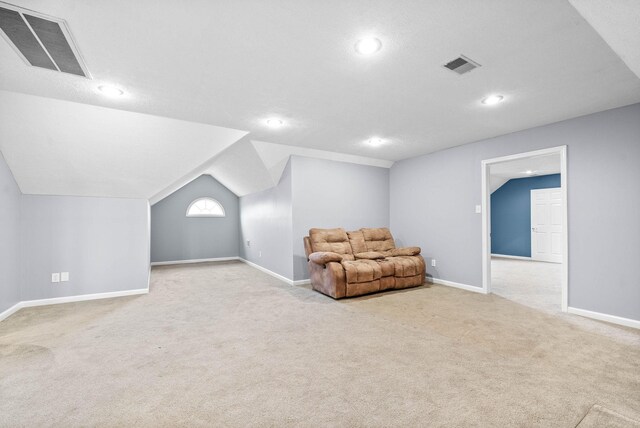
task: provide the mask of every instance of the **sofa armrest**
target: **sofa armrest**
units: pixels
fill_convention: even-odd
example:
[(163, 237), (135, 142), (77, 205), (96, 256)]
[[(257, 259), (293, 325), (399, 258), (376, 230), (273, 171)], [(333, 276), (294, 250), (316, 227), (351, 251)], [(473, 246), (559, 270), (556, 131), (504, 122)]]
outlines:
[(390, 256), (412, 256), (417, 255), (421, 253), (421, 248), (419, 247), (402, 247), (400, 248), (396, 248), (389, 251)]
[(354, 254), (356, 260), (359, 259), (364, 259), (373, 260), (384, 259), (385, 255), (379, 252), (361, 252), (363, 253), (358, 253)]
[(309, 255), (309, 260), (317, 264), (321, 265), (325, 265), (331, 262), (341, 262), (343, 257), (339, 254), (334, 252), (315, 252)]

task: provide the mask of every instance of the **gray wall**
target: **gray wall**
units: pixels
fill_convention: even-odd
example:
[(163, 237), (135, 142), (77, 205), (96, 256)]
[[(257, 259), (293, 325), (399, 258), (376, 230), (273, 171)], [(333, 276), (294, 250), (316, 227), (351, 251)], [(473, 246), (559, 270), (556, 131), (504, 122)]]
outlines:
[(299, 280), (309, 278), (303, 243), (303, 237), (307, 235), (310, 227), (327, 228), (342, 227), (348, 230), (355, 230), (364, 227), (389, 227), (389, 169), (334, 161), (292, 156), (291, 161), (292, 169), (293, 227), (293, 251), (294, 279)]
[(569, 306), (639, 320), (640, 316), (640, 139), (640, 103), (631, 106), (615, 109), (470, 144), (395, 163), (391, 170), (391, 228), (402, 245), (421, 245), (425, 256), (437, 258), (438, 268), (428, 267), (429, 273), (438, 278), (480, 287), (482, 283), (481, 214), (474, 214), (474, 205), (481, 203), (481, 160), (501, 156), (562, 145), (568, 145), (569, 277)]
[[(291, 157), (277, 187), (241, 198), (241, 257), (292, 280), (302, 280), (308, 278), (307, 263), (302, 239), (312, 227), (328, 228), (341, 227), (350, 230), (366, 227), (389, 226), (389, 169), (295, 156)], [(250, 247), (245, 244), (248, 239), (252, 242)]]
[[(148, 205), (147, 200), (108, 198), (23, 195), (21, 203), (21, 300), (29, 300), (148, 288), (149, 246)], [(70, 282), (51, 283), (51, 272), (70, 272)]]
[(19, 257), (20, 239), (19, 230), (21, 193), (1, 153), (0, 154), (0, 270), (1, 274), (0, 279), (0, 314), (20, 301), (19, 290)]
[[(240, 198), (241, 232), (241, 241), (240, 256), (245, 259), (283, 276), (289, 279), (293, 278), (292, 251), (292, 193), (291, 160), (285, 168), (279, 183), (276, 187)], [(247, 245), (247, 240), (251, 241), (251, 246)]]
[[(238, 197), (212, 177), (208, 175), (202, 175), (162, 200), (151, 207), (151, 262), (158, 262), (229, 257), (237, 257), (239, 253), (239, 225), (240, 221)], [(218, 218), (194, 217), (186, 217), (186, 211), (191, 202), (200, 197), (210, 197), (215, 199), (223, 205), (226, 216)]]

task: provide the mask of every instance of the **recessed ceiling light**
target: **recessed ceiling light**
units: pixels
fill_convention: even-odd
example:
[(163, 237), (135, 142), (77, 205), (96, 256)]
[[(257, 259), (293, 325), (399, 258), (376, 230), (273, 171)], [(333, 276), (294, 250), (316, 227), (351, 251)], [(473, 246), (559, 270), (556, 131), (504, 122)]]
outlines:
[(373, 137), (366, 141), (367, 144), (371, 146), (376, 147), (383, 145), (385, 142), (386, 141), (381, 138), (377, 137)]
[(528, 170), (524, 172), (526, 173), (524, 174), (530, 174), (528, 175), (533, 174), (534, 171), (530, 170)]
[(356, 52), (362, 55), (369, 55), (373, 54), (377, 52), (381, 49), (382, 45), (381, 41), (377, 38), (373, 37), (368, 37), (359, 40), (356, 42), (355, 47)]
[(501, 95), (494, 94), (486, 97), (481, 100), (482, 104), (489, 105), (494, 105), (500, 103), (505, 98)]
[(112, 97), (116, 97), (124, 95), (124, 91), (116, 87), (108, 85), (102, 85), (97, 88), (103, 93), (103, 94)]
[(269, 118), (271, 119), (267, 119), (266, 122), (267, 126), (271, 127), (272, 128), (278, 128), (283, 126), (284, 124), (283, 120), (276, 118)]

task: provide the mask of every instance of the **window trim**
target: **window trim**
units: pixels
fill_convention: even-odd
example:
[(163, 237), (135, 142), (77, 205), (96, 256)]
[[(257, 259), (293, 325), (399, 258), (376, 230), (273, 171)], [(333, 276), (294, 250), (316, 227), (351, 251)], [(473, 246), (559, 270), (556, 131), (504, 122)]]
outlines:
[[(195, 199), (191, 202), (187, 208), (186, 213), (186, 217), (191, 218), (221, 218), (226, 217), (226, 211), (221, 203), (217, 200), (208, 196), (203, 197), (199, 197)], [(188, 214), (193, 205), (203, 200), (207, 200), (211, 201), (219, 206), (222, 210), (222, 214)]]

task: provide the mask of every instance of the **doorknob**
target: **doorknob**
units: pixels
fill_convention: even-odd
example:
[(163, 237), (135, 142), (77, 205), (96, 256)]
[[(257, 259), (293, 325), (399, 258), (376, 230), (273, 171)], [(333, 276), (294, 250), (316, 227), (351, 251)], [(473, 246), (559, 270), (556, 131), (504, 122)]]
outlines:
[(534, 227), (532, 227), (531, 230), (535, 232), (537, 229)]

